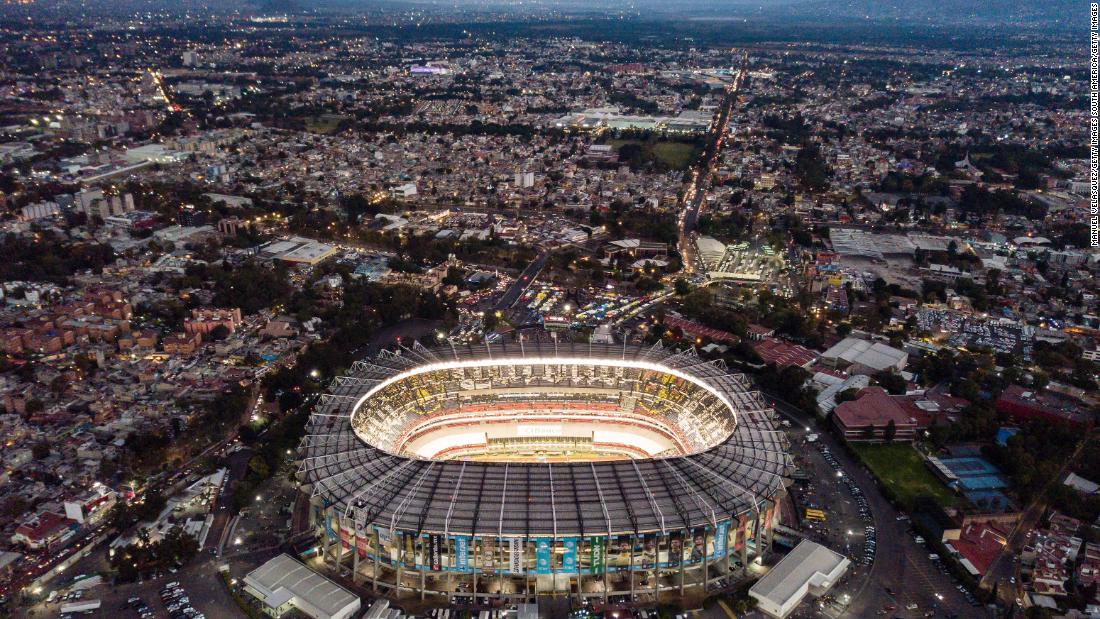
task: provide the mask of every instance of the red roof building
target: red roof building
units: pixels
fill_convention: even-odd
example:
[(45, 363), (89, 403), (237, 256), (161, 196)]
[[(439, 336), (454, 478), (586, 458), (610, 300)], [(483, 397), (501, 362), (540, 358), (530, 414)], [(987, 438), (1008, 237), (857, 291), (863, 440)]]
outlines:
[(880, 387), (868, 387), (860, 391), (857, 399), (844, 402), (835, 407), (832, 416), (834, 425), (843, 432), (846, 439), (850, 441), (878, 442), (885, 440), (886, 430), (892, 420), (895, 428), (894, 439), (901, 441), (912, 441), (915, 437), (917, 423), (893, 397)]
[(793, 366), (807, 368), (816, 361), (819, 355), (814, 351), (802, 346), (771, 338), (765, 338), (752, 344), (753, 348), (766, 364), (773, 364), (778, 368)]
[(962, 529), (959, 539), (954, 539), (947, 542), (948, 547), (958, 555), (964, 566), (974, 575), (979, 577), (985, 574), (1003, 550), (1007, 539), (1006, 534), (991, 523), (974, 523), (966, 526)]
[(729, 332), (713, 328), (691, 321), (667, 315), (664, 319), (665, 326), (669, 329), (680, 329), (683, 334), (693, 337), (706, 338), (718, 342), (726, 341), (735, 343), (739, 340), (738, 336)]
[(1093, 426), (1094, 418), (1085, 408), (1067, 399), (1013, 384), (1005, 388), (995, 404), (997, 411), (1011, 415), (1015, 421), (1040, 420), (1089, 427)]
[(13, 544), (21, 544), (31, 549), (44, 549), (64, 540), (67, 535), (71, 535), (77, 524), (74, 520), (69, 519), (63, 515), (47, 511), (39, 514), (33, 519), (20, 525), (16, 530), (11, 539)]

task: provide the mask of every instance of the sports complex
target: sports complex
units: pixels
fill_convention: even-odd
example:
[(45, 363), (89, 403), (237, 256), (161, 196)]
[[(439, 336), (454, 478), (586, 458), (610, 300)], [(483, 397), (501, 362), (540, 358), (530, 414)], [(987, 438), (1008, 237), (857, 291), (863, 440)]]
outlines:
[(312, 416), (301, 450), (300, 480), (311, 497), (311, 521), (320, 533), (322, 559), (377, 591), (403, 597), (522, 601), (547, 594), (609, 600), (662, 601), (696, 595), (728, 583), (768, 548), (777, 515), (775, 503), (788, 468), (785, 435), (775, 427), (772, 411), (744, 377), (688, 351), (626, 345), (518, 342), (426, 348), (418, 344), (356, 363), (348, 375), (336, 378)]

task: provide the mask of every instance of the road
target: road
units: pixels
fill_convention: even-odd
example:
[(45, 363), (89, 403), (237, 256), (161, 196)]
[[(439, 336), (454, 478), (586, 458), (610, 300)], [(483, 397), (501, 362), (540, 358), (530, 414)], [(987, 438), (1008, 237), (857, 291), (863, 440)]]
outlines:
[(1028, 533), (1033, 530), (1046, 509), (1046, 498), (1050, 485), (1063, 479), (1092, 437), (1087, 437), (1080, 442), (1072, 453), (1064, 459), (1062, 466), (1056, 475), (1049, 479), (1025, 510), (1021, 518), (1009, 535), (1003, 551), (987, 571), (980, 584), (984, 588), (997, 587), (997, 598), (1008, 609), (1025, 594), (1019, 572), (1018, 555), (1026, 541)]
[(696, 227), (701, 210), (706, 198), (706, 193), (709, 186), (714, 165), (719, 157), (721, 150), (727, 136), (729, 119), (740, 87), (747, 70), (747, 60), (743, 58), (740, 69), (732, 84), (726, 88), (726, 97), (723, 102), (709, 136), (710, 141), (704, 151), (703, 157), (692, 172), (692, 179), (683, 197), (683, 204), (679, 220), (680, 231), (678, 245), (683, 261), (685, 272), (692, 273), (697, 265), (693, 254), (693, 240), (692, 235)]
[[(841, 466), (844, 473), (858, 485), (870, 506), (876, 528), (877, 548), (874, 560), (869, 571), (865, 571), (863, 584), (852, 583), (851, 602), (835, 617), (872, 617), (893, 606), (889, 616), (910, 619), (923, 616), (931, 610), (936, 610), (935, 616), (942, 617), (957, 613), (959, 617), (982, 617), (984, 611), (971, 605), (957, 588), (953, 580), (929, 559), (930, 550), (916, 543), (908, 530), (908, 520), (898, 520), (902, 515), (880, 492), (876, 481), (866, 469), (850, 457), (836, 438), (821, 427), (817, 419), (786, 403), (769, 397), (769, 401), (780, 415), (817, 433)], [(909, 604), (917, 604), (917, 609), (907, 610)]]
[(531, 285), (545, 266), (550, 254), (546, 250), (537, 256), (524, 270), (509, 287), (494, 308), (501, 311), (510, 308)]

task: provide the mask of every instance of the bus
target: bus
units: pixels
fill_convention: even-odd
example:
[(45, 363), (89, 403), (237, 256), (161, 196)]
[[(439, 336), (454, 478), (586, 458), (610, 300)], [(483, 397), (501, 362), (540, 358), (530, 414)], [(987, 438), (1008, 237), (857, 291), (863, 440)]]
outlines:
[(808, 520), (818, 522), (826, 522), (827, 519), (824, 511), (816, 509), (811, 509), (807, 508), (805, 511), (805, 518)]

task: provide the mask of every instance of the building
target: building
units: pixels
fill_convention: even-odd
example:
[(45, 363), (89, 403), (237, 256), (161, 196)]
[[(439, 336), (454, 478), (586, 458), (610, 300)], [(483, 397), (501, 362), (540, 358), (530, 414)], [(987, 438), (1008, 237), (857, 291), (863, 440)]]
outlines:
[(189, 334), (199, 333), (204, 335), (209, 333), (219, 326), (224, 326), (230, 333), (243, 323), (240, 308), (221, 309), (217, 308), (193, 308), (192, 316), (184, 321), (184, 331)]
[(281, 554), (268, 561), (245, 576), (243, 581), (244, 591), (256, 599), (261, 605), (264, 613), (272, 617), (281, 617), (293, 610), (313, 619), (345, 619), (355, 616), (361, 608), (361, 601), (359, 597), (309, 568), (287, 554)]
[(107, 515), (111, 508), (115, 504), (117, 496), (115, 492), (96, 481), (92, 488), (75, 498), (65, 501), (64, 505), (66, 517), (78, 523), (97, 522)]
[(1015, 421), (1025, 421), (1038, 420), (1082, 426), (1092, 426), (1096, 419), (1088, 410), (1068, 399), (1046, 392), (1011, 384), (1004, 389), (995, 403), (996, 411), (1010, 415)]
[(300, 480), (312, 499), (310, 519), (321, 535), (321, 558), (384, 594), (411, 589), (422, 596), (472, 596), (477, 601), (529, 602), (542, 593), (607, 600), (612, 596), (699, 596), (767, 552), (778, 513), (776, 499), (790, 465), (784, 436), (775, 430), (774, 412), (741, 375), (729, 373), (721, 362), (706, 362), (694, 352), (619, 344), (534, 342), (457, 345), (429, 350), (418, 343), (355, 365), (352, 374), (337, 378), (315, 413), (302, 446)]
[(964, 568), (973, 576), (981, 578), (1003, 551), (1007, 541), (1007, 534), (993, 523), (973, 523), (965, 526), (961, 531), (958, 539), (948, 540), (945, 545), (956, 557)]
[(310, 239), (299, 237), (293, 237), (283, 240), (272, 241), (260, 247), (259, 254), (272, 259), (292, 263), (313, 266), (336, 254), (338, 250), (333, 246)]
[(21, 545), (32, 550), (42, 550), (64, 544), (72, 538), (79, 524), (63, 515), (47, 511), (36, 515), (30, 520), (18, 526), (10, 539), (13, 544)]
[(201, 344), (202, 340), (201, 335), (197, 333), (180, 333), (169, 335), (163, 338), (162, 343), (164, 352), (170, 354), (177, 354), (187, 356), (193, 354)]
[(846, 368), (849, 373), (859, 373), (871, 375), (884, 371), (891, 372), (900, 371), (904, 369), (907, 363), (908, 353), (879, 342), (874, 342), (854, 337), (848, 337), (831, 347), (821, 355), (822, 361), (834, 367)]
[(861, 390), (856, 400), (847, 401), (835, 406), (832, 417), (833, 423), (843, 434), (847, 441), (864, 441), (877, 442), (886, 440), (887, 429), (892, 421), (894, 426), (894, 440), (903, 441), (913, 441), (917, 427), (916, 421), (908, 415), (902, 406), (884, 390), (880, 387), (869, 387)]
[(788, 616), (803, 600), (807, 595), (822, 596), (844, 575), (850, 563), (846, 557), (814, 542), (803, 540), (762, 578), (750, 588), (749, 595), (757, 601), (757, 608), (770, 616), (782, 619)]
[(752, 343), (753, 349), (761, 358), (766, 365), (774, 364), (778, 369), (793, 366), (808, 368), (818, 359), (818, 353), (812, 350), (800, 345), (773, 338), (764, 338)]

